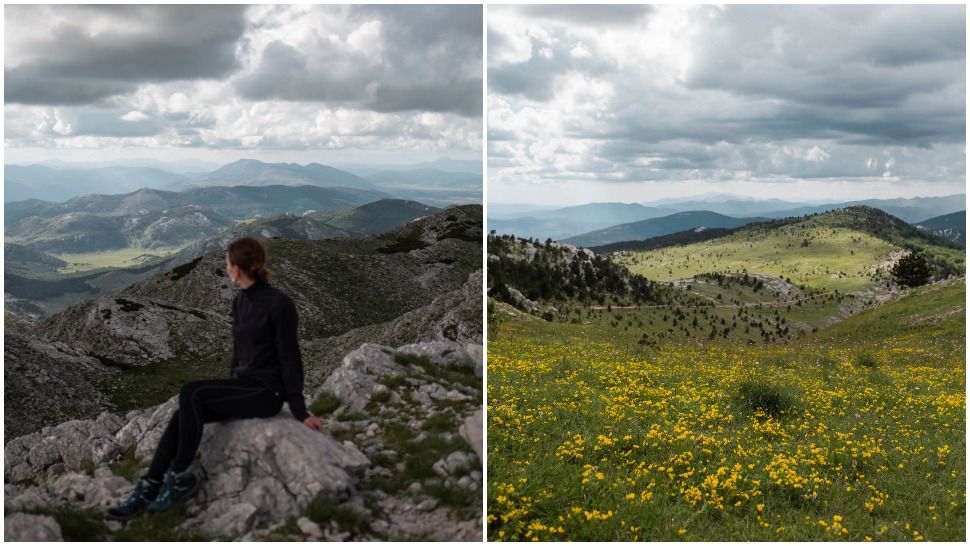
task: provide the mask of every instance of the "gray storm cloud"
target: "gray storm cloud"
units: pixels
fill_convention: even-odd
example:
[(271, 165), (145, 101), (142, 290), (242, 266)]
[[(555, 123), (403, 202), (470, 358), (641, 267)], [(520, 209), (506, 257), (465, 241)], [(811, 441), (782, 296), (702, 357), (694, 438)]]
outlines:
[[(29, 57), (13, 66), (5, 66), (5, 97), (7, 102), (30, 104), (83, 104), (97, 102), (112, 96), (133, 91), (140, 82), (222, 77), (238, 68), (234, 47), (245, 29), (244, 6), (187, 6), (67, 6), (77, 22), (63, 22), (54, 27), (48, 37), (32, 39), (29, 44)], [(98, 15), (110, 16), (119, 28), (95, 33), (84, 27), (85, 22)], [(124, 27), (147, 19), (153, 24), (133, 33)], [(8, 10), (6, 25), (14, 24), (18, 9)]]
[(482, 121), (482, 7), (478, 5), (450, 6), (70, 5), (16, 5), (5, 8), (5, 129), (7, 150), (24, 148), (145, 146), (199, 148), (229, 148), (398, 150), (419, 149), (434, 156), (480, 150)]
[(615, 13), (582, 17), (566, 12), (554, 17), (557, 6), (519, 8), (506, 6), (489, 9), (489, 136), (490, 180), (497, 186), (547, 181), (620, 182), (769, 180), (776, 182), (804, 180), (915, 182), (962, 187), (965, 167), (965, 8), (961, 6), (658, 6), (617, 25)]
[(482, 116), (481, 46), (482, 15), (480, 6), (371, 6), (355, 7), (348, 18), (348, 30), (371, 20), (381, 21), (381, 32), (372, 39), (380, 43), (369, 44), (381, 51), (380, 62), (375, 61), (367, 50), (346, 51), (320, 40), (318, 47), (302, 52), (280, 43), (273, 43), (266, 47), (256, 70), (239, 81), (238, 89), (245, 98), (344, 102), (380, 112), (410, 111), (451, 112), (466, 116)]

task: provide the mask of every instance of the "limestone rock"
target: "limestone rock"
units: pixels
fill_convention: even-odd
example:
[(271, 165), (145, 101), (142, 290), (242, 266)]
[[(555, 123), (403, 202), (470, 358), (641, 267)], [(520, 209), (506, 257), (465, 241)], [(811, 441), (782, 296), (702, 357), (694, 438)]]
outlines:
[(297, 526), (304, 534), (313, 539), (318, 540), (323, 536), (323, 533), (319, 526), (319, 525), (305, 517), (301, 517), (296, 521)]
[(6, 478), (14, 483), (29, 480), (35, 480), (52, 473), (57, 474), (61, 470), (78, 470), (87, 465), (97, 465), (119, 454), (121, 450), (114, 439), (115, 432), (123, 426), (124, 422), (120, 416), (104, 412), (96, 420), (78, 420), (68, 421), (55, 427), (47, 427), (40, 431), (13, 439), (5, 446), (4, 471)]
[[(475, 358), (467, 352), (464, 345), (448, 341), (435, 341), (412, 344), (393, 349), (368, 342), (346, 355), (341, 366), (335, 370), (325, 382), (322, 389), (333, 394), (351, 411), (359, 411), (365, 408), (374, 394), (383, 386), (380, 382), (382, 378), (413, 375), (422, 372), (421, 363), (440, 368), (474, 369)], [(436, 383), (426, 383), (418, 388), (414, 395), (417, 399), (461, 401), (472, 397), (453, 388), (446, 388)], [(424, 393), (423, 398), (416, 393)]]
[[(296, 420), (285, 410), (273, 418), (235, 420), (207, 425), (203, 438), (200, 463), (209, 478), (194, 501), (206, 507), (198, 517), (204, 527), (213, 532), (233, 531), (225, 536), (237, 536), (236, 529), (259, 523), (280, 521), (297, 516), (318, 494), (337, 499), (347, 498), (370, 461), (356, 448), (337, 441), (328, 433), (316, 432)], [(217, 525), (203, 523), (214, 520), (232, 509), (233, 517), (222, 518)], [(251, 512), (232, 507), (247, 504), (256, 508)]]
[(19, 513), (4, 515), (4, 542), (43, 542), (63, 541), (60, 525), (50, 516)]
[(482, 459), (483, 453), (483, 417), (482, 410), (480, 409), (467, 417), (464, 422), (459, 431), (462, 437), (468, 442), (480, 459)]

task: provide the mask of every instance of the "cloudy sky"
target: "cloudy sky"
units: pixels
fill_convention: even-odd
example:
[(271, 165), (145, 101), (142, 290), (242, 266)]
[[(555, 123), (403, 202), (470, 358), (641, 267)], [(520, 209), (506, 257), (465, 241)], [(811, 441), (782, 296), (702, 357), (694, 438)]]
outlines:
[(62, 6), (6, 5), (5, 10), (5, 161), (9, 163), (55, 159), (70, 161), (140, 157), (160, 159), (202, 159), (220, 162), (246, 157), (274, 161), (320, 161), (413, 162), (445, 156), (466, 159), (482, 157), (482, 6), (452, 6)]
[(766, 198), (832, 200), (954, 194), (965, 192), (965, 6), (628, 6), (490, 6), (488, 10), (488, 198), (490, 202), (564, 204), (604, 201), (645, 202), (653, 199), (713, 193), (725, 193)]

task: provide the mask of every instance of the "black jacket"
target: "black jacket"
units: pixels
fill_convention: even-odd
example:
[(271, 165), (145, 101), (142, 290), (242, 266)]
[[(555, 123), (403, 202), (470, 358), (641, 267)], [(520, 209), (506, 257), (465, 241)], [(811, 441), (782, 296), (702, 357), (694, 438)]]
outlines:
[(280, 393), (287, 402), (293, 416), (302, 422), (308, 416), (303, 395), (304, 379), (301, 356), (298, 343), (297, 324), (298, 319), (295, 305), (291, 298), (271, 285), (265, 279), (259, 279), (248, 288), (241, 290), (233, 300), (232, 311), (233, 353), (230, 365), (230, 377), (251, 377)]

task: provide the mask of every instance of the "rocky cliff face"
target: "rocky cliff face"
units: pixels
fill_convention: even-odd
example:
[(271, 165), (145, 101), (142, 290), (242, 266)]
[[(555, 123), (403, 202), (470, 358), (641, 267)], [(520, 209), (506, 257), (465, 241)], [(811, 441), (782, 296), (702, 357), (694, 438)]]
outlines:
[(33, 331), (13, 329), (6, 333), (5, 459), (6, 535), (8, 540), (36, 538), (155, 540), (192, 538), (354, 540), (481, 540), (481, 410), (482, 404), (481, 207), (458, 207), (424, 218), (378, 236), (340, 241), (271, 241), (269, 267), (276, 273), (273, 282), (297, 301), (309, 408), (324, 420), (327, 433), (316, 433), (284, 412), (277, 417), (207, 425), (199, 461), (208, 478), (200, 494), (176, 515), (151, 515), (126, 525), (102, 523), (101, 510), (122, 500), (145, 469), (176, 403), (178, 386), (187, 379), (226, 376), (229, 353), (229, 305), (234, 294), (226, 279), (221, 249), (134, 285), (116, 295), (83, 302), (51, 318)]

